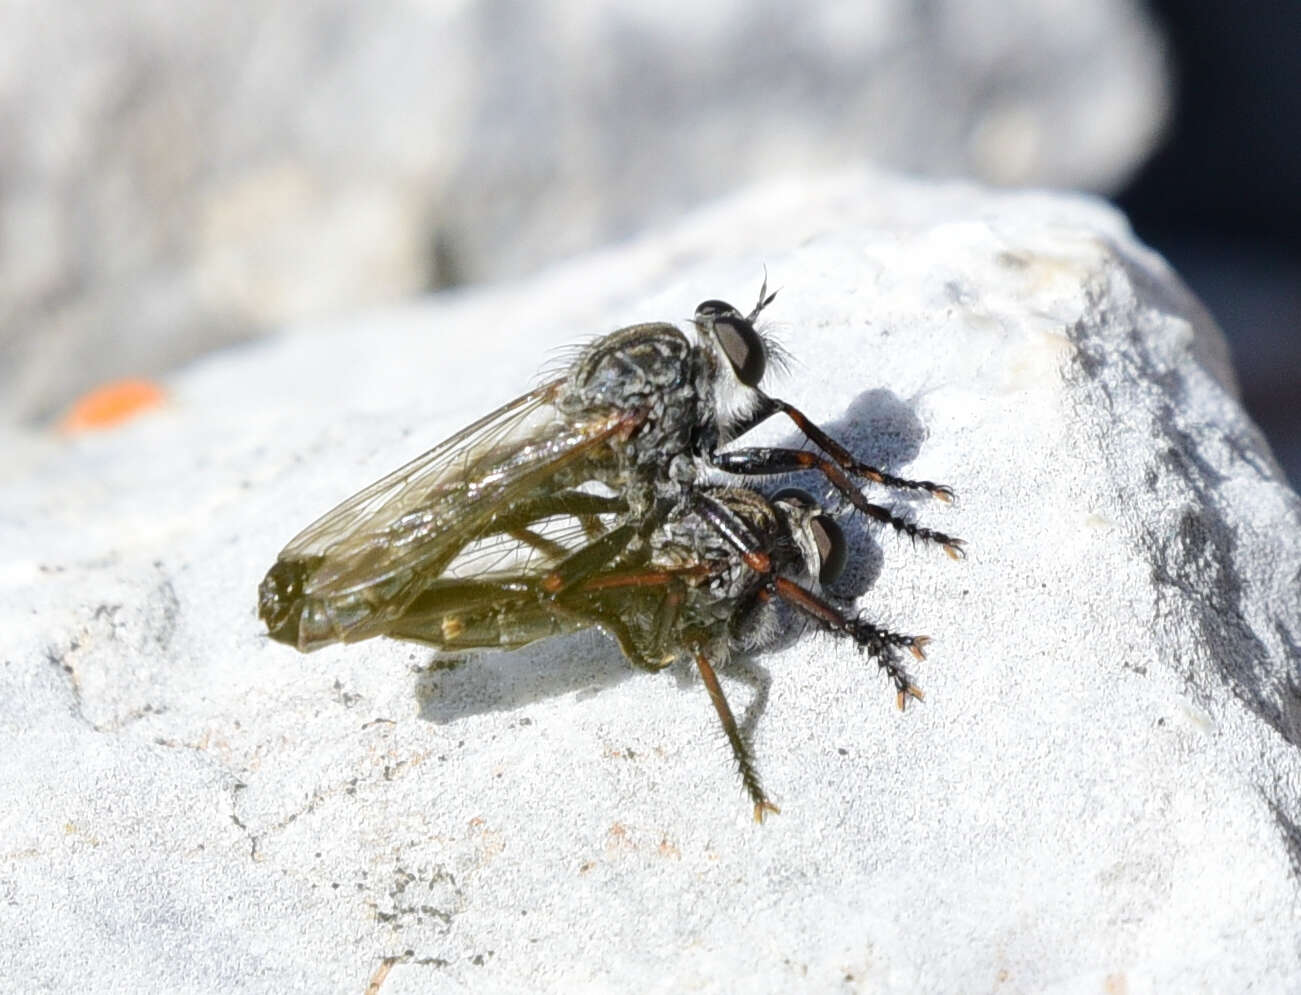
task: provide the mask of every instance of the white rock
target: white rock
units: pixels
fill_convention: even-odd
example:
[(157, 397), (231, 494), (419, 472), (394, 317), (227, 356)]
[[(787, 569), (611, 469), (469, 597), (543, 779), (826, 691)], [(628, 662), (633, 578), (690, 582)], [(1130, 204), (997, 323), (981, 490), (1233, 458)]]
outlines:
[(102, 379), (153, 372), (277, 324), (390, 301), (433, 285), (504, 278), (636, 232), (757, 179), (876, 161), (937, 174), (1113, 189), (1148, 155), (1167, 115), (1168, 81), (1159, 34), (1134, 0), (1042, 6), (989, 0), (910, 4), (881, 0), (792, 5), (569, 0), (541, 10), (466, 0), (367, 3), (331, 0), (251, 6), (202, 0), (182, 5), (135, 0), (96, 5), (0, 3), (0, 259), (0, 420), (42, 417)]
[[(1235, 399), (1223, 344), (1210, 318), (1112, 210), (1090, 199), (854, 176), (754, 190), (645, 241), (578, 261), (520, 285), (467, 293), (223, 353), (174, 378), (172, 407), (111, 433), (65, 441), (14, 438), (0, 509), (2, 881), (0, 979), (36, 990), (356, 992), (384, 972), (383, 994), (434, 990), (901, 991), (1291, 990), (1301, 981), (1297, 914), (1301, 865), (1301, 584), (1301, 506)], [(256, 584), (284, 541), (330, 504), (529, 385), (556, 348), (638, 319), (683, 319), (706, 296), (750, 303), (764, 264), (781, 292), (768, 315), (797, 366), (773, 389), (888, 468), (953, 484), (958, 503), (912, 502), (918, 520), (965, 537), (971, 554), (960, 564), (843, 518), (857, 546), (844, 592), (881, 623), (934, 636), (929, 660), (914, 668), (928, 700), (900, 716), (882, 679), (848, 644), (816, 631), (723, 676), (738, 711), (768, 682), (766, 705), (752, 713), (760, 770), (783, 814), (755, 827), (699, 681), (633, 672), (604, 638), (590, 633), (430, 672), (423, 648), (379, 640), (304, 656), (266, 640), (253, 611)], [(765, 425), (762, 438), (795, 439), (790, 428)]]

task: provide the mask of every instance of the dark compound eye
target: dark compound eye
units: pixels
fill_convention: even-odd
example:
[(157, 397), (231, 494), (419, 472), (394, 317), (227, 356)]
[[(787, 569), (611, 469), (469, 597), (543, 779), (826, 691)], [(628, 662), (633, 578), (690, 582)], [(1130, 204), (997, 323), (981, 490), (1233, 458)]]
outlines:
[[(842, 574), (847, 558), (846, 542), (842, 530), (830, 516), (818, 513), (809, 520), (810, 531), (819, 554), (819, 579), (822, 584), (831, 584)], [(815, 500), (808, 492), (798, 488), (783, 488), (771, 497), (773, 504), (780, 502), (804, 511), (809, 511), (817, 507)]]
[(805, 490), (793, 487), (787, 487), (776, 492), (770, 499), (771, 503), (785, 503), (806, 510), (813, 508), (815, 504), (814, 498)]
[(766, 365), (766, 355), (763, 343), (751, 323), (739, 317), (721, 317), (714, 322), (713, 330), (739, 381), (746, 386), (755, 387), (763, 377)]
[(821, 566), (819, 573), (819, 581), (825, 585), (834, 583), (842, 573), (847, 559), (846, 544), (842, 530), (834, 520), (825, 515), (818, 515), (810, 523), (813, 535), (819, 551)]
[(696, 307), (695, 316), (697, 320), (712, 319), (724, 314), (739, 315), (735, 308), (726, 302), (714, 298), (703, 302)]
[(764, 375), (766, 365), (766, 352), (762, 341), (751, 321), (741, 315), (732, 305), (720, 300), (707, 300), (698, 305), (695, 314), (696, 322), (709, 327), (722, 349), (739, 381), (746, 386), (756, 387)]

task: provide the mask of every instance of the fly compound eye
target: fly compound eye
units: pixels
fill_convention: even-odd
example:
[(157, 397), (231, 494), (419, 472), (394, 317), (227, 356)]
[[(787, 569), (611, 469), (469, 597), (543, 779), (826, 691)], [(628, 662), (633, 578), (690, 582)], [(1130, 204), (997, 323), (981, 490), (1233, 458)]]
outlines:
[(842, 531), (836, 522), (827, 515), (817, 515), (810, 521), (810, 528), (819, 552), (820, 561), (819, 580), (822, 585), (833, 584), (841, 575), (846, 563), (846, 542)]
[(713, 321), (713, 332), (739, 381), (746, 386), (755, 387), (763, 377), (766, 365), (766, 355), (764, 345), (753, 325), (740, 315), (721, 315)]
[(695, 314), (695, 321), (702, 331), (707, 328), (712, 332), (739, 381), (746, 386), (755, 387), (761, 380), (766, 368), (766, 350), (750, 319), (745, 318), (730, 304), (721, 300), (711, 299), (698, 304)]
[(730, 304), (721, 300), (711, 299), (703, 302), (698, 305), (695, 312), (695, 318), (697, 322), (704, 322), (713, 320), (724, 315), (739, 316), (739, 312)]
[(784, 503), (803, 510), (809, 510), (815, 506), (814, 498), (807, 492), (799, 488), (789, 487), (778, 491), (770, 499), (771, 503)]

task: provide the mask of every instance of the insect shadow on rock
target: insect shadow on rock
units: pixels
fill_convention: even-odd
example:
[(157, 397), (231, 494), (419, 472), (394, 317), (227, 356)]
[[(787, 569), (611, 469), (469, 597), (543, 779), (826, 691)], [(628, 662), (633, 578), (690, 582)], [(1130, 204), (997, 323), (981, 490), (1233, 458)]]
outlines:
[[(857, 440), (870, 447), (877, 462), (884, 469), (909, 464), (919, 453), (926, 433), (911, 404), (885, 388), (875, 388), (860, 393), (847, 407), (844, 413), (824, 426), (828, 434), (855, 449)], [(846, 570), (837, 585), (836, 594), (848, 601), (862, 595), (875, 584), (883, 564), (882, 551), (875, 540), (877, 520), (857, 515), (845, 517), (838, 516), (845, 533), (849, 554)], [(891, 513), (898, 521), (909, 521), (912, 511), (892, 507)], [(833, 489), (821, 503), (830, 509), (838, 494)], [(814, 482), (804, 480), (806, 473), (790, 478), (798, 486), (808, 486)], [(794, 439), (782, 444), (790, 447), (798, 446), (802, 440)], [(907, 532), (894, 532), (895, 537), (908, 538)], [(923, 492), (902, 495), (907, 499)]]

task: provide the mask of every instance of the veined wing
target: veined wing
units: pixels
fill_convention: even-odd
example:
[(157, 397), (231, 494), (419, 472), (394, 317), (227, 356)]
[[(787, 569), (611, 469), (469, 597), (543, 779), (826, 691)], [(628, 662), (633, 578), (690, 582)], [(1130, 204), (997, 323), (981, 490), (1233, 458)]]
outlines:
[(340, 504), (293, 539), (280, 554), (279, 561), (310, 563), (301, 593), (312, 599), (346, 596), (397, 580), (396, 587), (405, 587), (405, 575), (415, 572), (436, 575), (504, 509), (615, 436), (634, 427), (627, 412), (578, 422), (562, 417), (553, 404), (562, 382), (558, 379), (512, 401)]
[(500, 522), (491, 523), (487, 532), (471, 540), (450, 559), (440, 575), (448, 578), (493, 580), (505, 576), (530, 576), (539, 582), (547, 572), (581, 549), (585, 544), (607, 531), (608, 525), (598, 519), (587, 526), (579, 523), (573, 515), (533, 520), (524, 525), (503, 527)]
[[(593, 535), (572, 520), (547, 529), (545, 545), (501, 534), (478, 541), (464, 555), (482, 566), (463, 577), (454, 567), (424, 584), (399, 615), (360, 630), (362, 638), (381, 635), (420, 642), (444, 651), (479, 649), (514, 649), (558, 633), (597, 627), (613, 635), (632, 664), (658, 670), (686, 651), (678, 630), (679, 619), (689, 604), (712, 601), (710, 583), (726, 566), (692, 559), (667, 565), (646, 562), (613, 564), (557, 594), (546, 590), (544, 573), (564, 555), (581, 555), (600, 543), (601, 534)], [(709, 622), (726, 625), (726, 613)]]
[[(314, 561), (279, 561), (264, 582), (263, 616), (273, 637), (307, 651), (336, 642), (353, 642), (383, 635), (409, 638), (439, 647), (462, 622), (475, 634), (500, 615), (500, 628), (528, 641), (549, 633), (532, 623), (544, 616), (535, 611), (549, 570), (571, 555), (589, 549), (606, 528), (599, 519), (591, 520), (584, 509), (575, 515), (558, 514), (517, 526), (531, 510), (527, 501), (518, 515), (514, 511), (488, 526), (486, 534), (471, 539), (442, 570), (406, 570), (387, 585), (378, 584), (349, 595), (309, 596), (302, 593)], [(484, 645), (508, 646), (494, 637)], [(563, 502), (570, 493), (561, 491), (559, 498)]]

